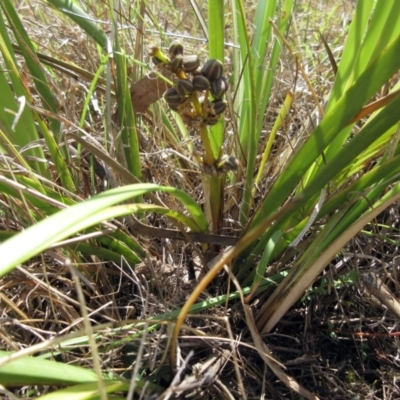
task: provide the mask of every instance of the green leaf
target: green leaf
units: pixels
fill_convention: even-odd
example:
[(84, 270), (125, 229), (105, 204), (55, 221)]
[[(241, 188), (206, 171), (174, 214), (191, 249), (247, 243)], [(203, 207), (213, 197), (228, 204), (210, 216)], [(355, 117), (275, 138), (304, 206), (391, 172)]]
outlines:
[[(298, 152), (294, 156), (283, 172), (279, 177), (263, 202), (253, 221), (252, 227), (262, 219), (270, 215), (272, 210), (277, 210), (287, 197), (296, 187), (314, 161), (316, 161), (327, 146), (366, 103), (379, 88), (400, 68), (400, 54), (398, 50), (400, 45), (400, 35), (382, 51), (381, 56), (374, 59), (351, 87), (342, 96), (325, 116), (321, 123), (310, 136)], [(398, 120), (397, 115), (392, 115), (385, 113), (391, 121), (381, 121), (381, 134), (391, 127)], [(342, 165), (332, 164), (332, 170), (325, 175), (336, 176), (341, 170)], [(397, 104), (396, 98), (387, 108), (391, 106), (392, 114)], [(323, 182), (319, 181), (318, 186), (323, 186), (328, 183), (328, 179)], [(338, 154), (338, 160), (342, 157)]]
[[(0, 72), (0, 89), (2, 93), (0, 101), (0, 119), (5, 122), (4, 131), (11, 142), (8, 152), (12, 151), (17, 154), (25, 146), (31, 147), (24, 151), (24, 156), (30, 155), (35, 160), (46, 160), (42, 146), (31, 146), (40, 139), (39, 132), (43, 135), (63, 185), (69, 190), (74, 190), (74, 184), (65, 160), (66, 152), (60, 149), (55, 138), (59, 139), (60, 123), (56, 118), (50, 118), (50, 129), (40, 116), (28, 107), (33, 102), (23, 83), (11, 43), (1, 15), (0, 16), (0, 51), (3, 55), (11, 82), (19, 103), (15, 101), (14, 96), (10, 89), (4, 72)], [(24, 57), (36, 89), (40, 96), (43, 107), (54, 115), (57, 114), (57, 106), (42, 66), (36, 53), (35, 48), (29, 38), (10, 0), (6, 0), (1, 4), (8, 19), (10, 27), (19, 45), (19, 49)], [(49, 173), (44, 162), (30, 161), (29, 164), (44, 177)], [(22, 112), (16, 125), (13, 120), (17, 118), (5, 110), (11, 110), (17, 113), (20, 107)], [(39, 124), (39, 130), (35, 124), (35, 120)], [(23, 107), (22, 98), (26, 103)]]
[[(10, 0), (3, 0), (3, 9), (8, 19), (11, 28), (19, 45), (19, 49), (23, 55), (33, 79), (36, 88), (40, 96), (44, 108), (57, 114), (57, 108), (56, 103), (44, 72), (36, 53), (35, 49), (16, 12), (15, 7)], [(60, 123), (56, 120), (52, 120), (52, 127), (55, 135), (58, 135), (60, 127)]]
[[(0, 378), (1, 384), (5, 386), (28, 385), (70, 384), (88, 382), (97, 382), (98, 378), (94, 371), (75, 366), (33, 357), (23, 357), (9, 362), (0, 367)], [(14, 353), (0, 350), (0, 359), (4, 359)]]
[(186, 193), (174, 188), (160, 186), (152, 184), (136, 184), (110, 190), (95, 196), (91, 199), (77, 204), (61, 211), (42, 221), (13, 237), (0, 245), (0, 252), (3, 256), (0, 268), (0, 277), (5, 274), (18, 264), (25, 261), (54, 244), (84, 229), (120, 215), (121, 209), (109, 209), (112, 205), (123, 202), (131, 198), (143, 195), (153, 191), (162, 191), (170, 193), (180, 200), (187, 208), (197, 226), (199, 231), (205, 231), (207, 227), (207, 222), (198, 204)]
[(75, 22), (92, 38), (104, 49), (107, 53), (109, 49), (109, 41), (106, 35), (102, 29), (98, 26), (94, 19), (83, 11), (74, 1), (70, 0), (47, 0), (47, 2), (54, 6), (54, 7), (68, 16), (68, 17)]
[[(218, 59), (224, 63), (224, 23), (225, 19), (224, 6), (224, 0), (208, 0), (208, 15), (209, 59)], [(215, 155), (218, 154), (219, 148), (223, 145), (224, 139), (224, 125), (223, 118), (220, 118), (217, 124), (211, 127), (210, 128), (209, 133), (213, 149)]]
[[(99, 384), (97, 383), (87, 383), (65, 388), (39, 397), (38, 396), (37, 400), (101, 400), (101, 392), (99, 388)], [(129, 383), (121, 381), (105, 381), (103, 383), (105, 391), (108, 394), (116, 392), (127, 391), (129, 390)], [(123, 397), (112, 394), (106, 397), (110, 400), (119, 400), (126, 399), (126, 397)]]

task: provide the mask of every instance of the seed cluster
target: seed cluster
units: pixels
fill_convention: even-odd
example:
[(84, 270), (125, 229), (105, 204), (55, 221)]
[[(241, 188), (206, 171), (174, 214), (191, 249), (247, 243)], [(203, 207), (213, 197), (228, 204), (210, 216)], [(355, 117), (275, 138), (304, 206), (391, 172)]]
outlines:
[(164, 93), (164, 97), (171, 109), (179, 113), (185, 122), (195, 125), (205, 124), (206, 125), (214, 125), (226, 109), (227, 104), (223, 97), (228, 88), (228, 83), (227, 79), (224, 75), (223, 65), (219, 60), (213, 59), (208, 60), (201, 68), (198, 55), (183, 55), (183, 47), (182, 43), (178, 41), (174, 41), (170, 46), (167, 57), (157, 48), (153, 48), (151, 53), (153, 62), (157, 65), (161, 64), (170, 69), (177, 77), (173, 87), (169, 89)]

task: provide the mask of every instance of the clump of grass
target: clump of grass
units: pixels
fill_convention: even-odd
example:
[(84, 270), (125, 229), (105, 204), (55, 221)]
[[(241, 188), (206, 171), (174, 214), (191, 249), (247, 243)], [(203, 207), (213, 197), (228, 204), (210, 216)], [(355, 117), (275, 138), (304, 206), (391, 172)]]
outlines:
[[(335, 35), (330, 28), (318, 33), (307, 28), (321, 3), (265, 2), (211, 1), (205, 6), (175, 8), (163, 3), (163, 10), (144, 2), (94, 5), (49, 1), (56, 9), (49, 9), (46, 2), (14, 4), (7, 0), (1, 5), (0, 30), (3, 61), (0, 83), (4, 96), (0, 101), (2, 221), (1, 281), (6, 322), (1, 333), (5, 352), (1, 353), (0, 370), (6, 386), (29, 385), (19, 394), (44, 398), (80, 393), (87, 398), (179, 397), (183, 394), (258, 398), (268, 390), (283, 398), (294, 390), (305, 398), (316, 398), (321, 386), (333, 387), (329, 379), (319, 384), (316, 378), (324, 368), (314, 362), (309, 369), (313, 382), (290, 370), (284, 372), (276, 356), (280, 345), (271, 338), (272, 355), (259, 335), (273, 332), (297, 338), (290, 325), (307, 329), (303, 322), (289, 322), (300, 314), (291, 308), (296, 302), (302, 310), (309, 309), (322, 293), (334, 293), (337, 305), (347, 298), (335, 274), (325, 266), (341, 263), (337, 256), (360, 231), (398, 200), (398, 113), (399, 27), (394, 2), (359, 2), (354, 12), (337, 7), (324, 17), (328, 24), (340, 11), (353, 18), (346, 35)], [(66, 27), (42, 49), (46, 36), (20, 23), (33, 13), (36, 23)], [(195, 73), (185, 62), (185, 55), (197, 57), (204, 70)], [(321, 348), (302, 340), (298, 355)], [(329, 323), (328, 335), (335, 340), (346, 331), (337, 328)], [(263, 373), (267, 365), (285, 386), (272, 385), (271, 376)], [(369, 353), (352, 337), (361, 361)], [(210, 88), (196, 86), (195, 76), (208, 80)], [(306, 291), (323, 272), (319, 290)], [(368, 383), (359, 378), (358, 387), (369, 391)], [(345, 288), (359, 284), (354, 275)], [(315, 307), (314, 312), (322, 326), (325, 322)], [(85, 37), (73, 36), (77, 25)], [(337, 362), (328, 355), (328, 369)], [(67, 386), (52, 392), (49, 385)], [(186, 51), (177, 50), (177, 37)], [(27, 357), (41, 351), (41, 359)], [(392, 30), (382, 29), (389, 19)], [(32, 374), (32, 359), (39, 366)], [(293, 390), (293, 375), (300, 383)], [(277, 325), (285, 315), (287, 324)]]

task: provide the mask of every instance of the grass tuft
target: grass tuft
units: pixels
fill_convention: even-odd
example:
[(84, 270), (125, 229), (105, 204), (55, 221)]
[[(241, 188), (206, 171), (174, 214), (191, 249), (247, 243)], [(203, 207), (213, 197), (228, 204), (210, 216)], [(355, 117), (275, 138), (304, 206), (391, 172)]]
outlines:
[(0, 342), (0, 394), (5, 398), (71, 399), (266, 398), (348, 399), (363, 398), (395, 398), (398, 392), (399, 275), (397, 259), (399, 220), (397, 208), (400, 194), (399, 127), (400, 16), (396, 0), (327, 2), (314, 0), (261, 1), (241, 0), (200, 2), (185, 0), (98, 2), (54, 0), (3, 0), (0, 4)]

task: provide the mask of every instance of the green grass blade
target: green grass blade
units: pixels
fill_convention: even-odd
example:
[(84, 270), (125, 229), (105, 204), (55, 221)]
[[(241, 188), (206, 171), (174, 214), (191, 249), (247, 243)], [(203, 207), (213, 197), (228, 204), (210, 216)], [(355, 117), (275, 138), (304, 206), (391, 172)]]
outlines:
[[(344, 169), (352, 163), (354, 158), (365, 150), (372, 143), (400, 120), (400, 116), (396, 111), (400, 106), (400, 98), (399, 96), (385, 108), (379, 111), (374, 118), (370, 120), (353, 140), (348, 143), (337, 156), (328, 163), (323, 165), (317, 170), (313, 180), (301, 191), (298, 209), (293, 211), (278, 222), (273, 227), (252, 250), (252, 255), (248, 257), (242, 269), (246, 270), (254, 260), (254, 257), (262, 251), (266, 243), (274, 232), (278, 229), (284, 231), (292, 228), (297, 225), (298, 218), (298, 212), (308, 215), (316, 202), (321, 190)], [(385, 179), (382, 175), (383, 168), (380, 174), (371, 173), (365, 180), (361, 181), (359, 189), (379, 184), (381, 179)], [(265, 201), (275, 202), (277, 196), (282, 193), (284, 186), (280, 186), (280, 181), (288, 172), (289, 166), (278, 179), (276, 183), (281, 190), (274, 193), (275, 184)], [(269, 208), (260, 209), (253, 221), (254, 226), (265, 217), (268, 215)], [(345, 191), (340, 196), (334, 198), (334, 203), (329, 203), (329, 209), (333, 212), (333, 204), (339, 205), (338, 199), (345, 200), (345, 195), (350, 192)], [(311, 148), (306, 147), (307, 141), (302, 148), (292, 161), (307, 148), (309, 152), (313, 152)], [(301, 178), (300, 174), (297, 179), (292, 181), (292, 190), (295, 188), (296, 184)], [(318, 131), (320, 127), (324, 127), (324, 119), (314, 133)], [(293, 174), (287, 178), (289, 181), (294, 178), (294, 169)], [(274, 206), (279, 208), (279, 203), (274, 203)], [(284, 197), (277, 201), (284, 201)], [(268, 203), (264, 202), (262, 208)], [(358, 185), (354, 184), (353, 190)], [(307, 204), (304, 210), (301, 208)], [(324, 207), (324, 212), (327, 212)]]
[(247, 160), (245, 185), (243, 189), (243, 198), (240, 216), (240, 223), (245, 224), (247, 221), (247, 217), (252, 204), (251, 188), (257, 151), (258, 140), (257, 133), (255, 128), (257, 116), (256, 86), (253, 58), (253, 53), (247, 25), (247, 20), (243, 2), (240, 0), (236, 0), (233, 5), (235, 26), (238, 32), (238, 36), (241, 55), (240, 62), (242, 77), (240, 85), (243, 87), (242, 92), (243, 97), (239, 100), (241, 109), (238, 112), (241, 117), (239, 123), (239, 134), (240, 144), (237, 146), (244, 152), (238, 155), (243, 165), (245, 160)]
[[(319, 195), (321, 189), (346, 166), (351, 164), (353, 157), (361, 152), (372, 142), (395, 123), (399, 121), (400, 117), (395, 110), (399, 109), (400, 105), (400, 97), (399, 97), (387, 107), (380, 112), (380, 118), (375, 118), (360, 131), (361, 134), (355, 138), (332, 160), (328, 164), (324, 165), (318, 170), (314, 180), (301, 192), (301, 199), (298, 206), (299, 209), (308, 202), (309, 206), (305, 209), (309, 210), (314, 205), (315, 197)], [(277, 223), (275, 227), (257, 246), (251, 253), (258, 254), (262, 249), (262, 245), (279, 226), (281, 230), (285, 230), (284, 225), (287, 228), (295, 226), (291, 218), (298, 218), (294, 215), (299, 211), (297, 210), (291, 216), (287, 215), (282, 221), (283, 225)], [(379, 184), (379, 179), (370, 183), (371, 185), (375, 185)], [(378, 179), (380, 175), (372, 175), (372, 178)]]
[(312, 187), (318, 187), (317, 191), (321, 189), (321, 183), (327, 182), (334, 177), (352, 163), (355, 157), (361, 153), (381, 135), (385, 133), (389, 129), (400, 120), (400, 115), (396, 113), (400, 106), (400, 95), (394, 101), (378, 113), (375, 118), (363, 127), (359, 133), (361, 135), (356, 135), (332, 160), (318, 170), (312, 183), (304, 189), (305, 192), (310, 193), (314, 190)]
[[(74, 366), (33, 357), (26, 357), (15, 360), (9, 362), (0, 368), (1, 384), (7, 386), (17, 385), (56, 384), (72, 384), (88, 382), (97, 382), (97, 376), (95, 372), (90, 370)], [(0, 360), (7, 357), (13, 353), (0, 350)]]
[[(321, 123), (307, 140), (302, 147), (294, 156), (285, 170), (277, 180), (264, 201), (252, 223), (255, 224), (261, 219), (269, 216), (272, 210), (276, 210), (296, 187), (310, 166), (351, 119), (366, 103), (371, 97), (400, 67), (400, 53), (398, 49), (400, 45), (400, 35), (389, 44), (379, 57), (372, 62), (360, 76), (358, 80), (350, 87), (325, 116)], [(389, 115), (391, 121), (388, 126), (383, 120), (380, 135), (396, 123), (397, 119)], [(333, 177), (340, 172), (340, 168), (334, 166)], [(396, 104), (396, 100), (390, 104)]]
[(264, 170), (272, 148), (275, 141), (275, 138), (278, 131), (286, 117), (291, 107), (293, 99), (293, 95), (289, 92), (281, 108), (270, 133), (268, 139), (266, 146), (264, 150), (257, 175), (254, 181), (255, 185), (252, 191), (252, 196), (254, 197), (256, 193), (256, 190), (261, 181), (264, 174)]
[(108, 52), (109, 48), (109, 41), (106, 35), (103, 30), (99, 27), (92, 17), (91, 17), (80, 8), (74, 1), (70, 0), (47, 0), (48, 3), (52, 5), (57, 9), (65, 14), (79, 26), (94, 40), (100, 45), (102, 49)]
[[(190, 314), (197, 314), (203, 311), (208, 310), (236, 299), (240, 298), (241, 294), (246, 296), (251, 293), (253, 287), (243, 287), (240, 292), (236, 291), (203, 300), (193, 305), (190, 310)], [(148, 331), (153, 331), (160, 321), (174, 321), (181, 311), (179, 308), (168, 312), (154, 316), (149, 322), (157, 324), (148, 327)], [(59, 349), (70, 349), (74, 347), (79, 347), (88, 345), (88, 336), (80, 336), (64, 340), (59, 343)], [(263, 279), (255, 293), (260, 293), (264, 290), (280, 283), (287, 274), (285, 273), (271, 275), (267, 280)], [(142, 333), (140, 332), (125, 337), (121, 340), (116, 340), (106, 346), (117, 348), (122, 344), (131, 341), (140, 337)], [(125, 330), (137, 329), (142, 327), (147, 323), (144, 321), (138, 321), (138, 322), (120, 327), (114, 328), (109, 332), (116, 333)], [(50, 358), (60, 353), (54, 350), (40, 355), (44, 358)], [(101, 335), (95, 335), (96, 340), (101, 340)]]
[[(397, 38), (400, 34), (400, 15), (398, 12), (398, 3), (392, 0), (385, 2), (376, 2), (376, 6), (371, 8), (375, 2), (358, 2), (357, 8), (353, 21), (351, 25), (349, 34), (332, 91), (327, 107), (327, 113), (331, 109), (344, 93), (349, 88), (355, 83), (368, 67), (385, 49), (386, 45)], [(324, 152), (324, 156), (326, 160), (334, 157), (348, 138), (351, 132), (351, 126), (341, 132)]]
[[(246, 25), (246, 16), (243, 2), (237, 0), (233, 5), (234, 21), (235, 29), (238, 33), (236, 43), (241, 49), (241, 56), (236, 58), (242, 70), (235, 70), (235, 84), (238, 88), (237, 97), (235, 103), (235, 111), (240, 115), (239, 128), (240, 148), (244, 154), (238, 154), (242, 162), (246, 159), (246, 185), (243, 191), (240, 223), (245, 224), (253, 202), (252, 195), (252, 185), (258, 145), (263, 125), (275, 71), (282, 45), (277, 41), (272, 42), (270, 19), (278, 19), (277, 24), (284, 36), (289, 23), (294, 2), (286, 1), (281, 9), (277, 5), (277, 1), (258, 2), (254, 23), (255, 27), (254, 37), (250, 41), (249, 31)], [(272, 53), (269, 59), (269, 66), (265, 59), (272, 48)], [(237, 81), (241, 75), (241, 82)]]
[[(224, 24), (225, 20), (224, 15), (224, 0), (208, 0), (208, 35), (209, 39), (208, 43), (209, 53), (209, 59), (218, 59), (224, 63)], [(218, 155), (219, 148), (223, 145), (224, 139), (224, 123), (223, 118), (220, 118), (217, 124), (210, 127), (209, 132), (210, 137), (213, 147), (214, 155)]]
[[(3, 22), (2, 15), (0, 15), (0, 50), (3, 54), (7, 66), (9, 70), (9, 76), (16, 94), (19, 97), (23, 96), (27, 103), (21, 115), (19, 123), (12, 130), (11, 114), (7, 115), (6, 109), (17, 111), (19, 106), (15, 101), (5, 78), (5, 73), (0, 72), (0, 88), (3, 88), (1, 102), (3, 106), (0, 111), (0, 117), (5, 124), (4, 131), (8, 132), (9, 140), (20, 148), (39, 140), (39, 132), (43, 135), (63, 185), (70, 190), (74, 190), (74, 184), (66, 164), (63, 152), (58, 146), (55, 139), (59, 135), (60, 123), (55, 119), (50, 119), (50, 131), (47, 125), (38, 114), (30, 110), (28, 106), (31, 102), (30, 96), (22, 83), (23, 79), (20, 75), (15, 56)], [(14, 33), (19, 42), (20, 47), (31, 73), (37, 90), (41, 97), (43, 105), (51, 112), (56, 113), (55, 101), (33, 46), (8, 0), (3, 5), (8, 11), (7, 15)], [(36, 159), (45, 159), (41, 145), (26, 151), (25, 155), (31, 155)], [(30, 165), (44, 176), (48, 173), (45, 163), (41, 162), (30, 161)], [(35, 125), (35, 120), (39, 124), (39, 130)]]
[[(224, 25), (225, 21), (224, 0), (208, 0), (208, 37), (209, 59), (217, 59), (224, 63), (224, 42), (225, 36)], [(207, 201), (211, 206), (209, 207), (211, 215), (210, 222), (212, 225), (212, 231), (217, 233), (222, 224), (221, 218), (223, 205), (223, 181), (224, 175), (203, 179), (204, 190), (207, 197)], [(216, 159), (224, 142), (224, 119), (220, 118), (216, 124), (208, 128), (207, 134), (210, 139), (212, 151)]]
[(99, 257), (103, 260), (111, 261), (121, 266), (123, 260), (127, 266), (128, 265), (133, 266), (141, 262), (143, 257), (145, 257), (145, 251), (136, 243), (135, 247), (126, 246), (124, 242), (105, 237), (103, 238), (98, 238), (98, 242), (104, 246), (99, 246), (83, 243), (68, 246), (74, 253), (78, 252), (84, 254), (93, 256), (94, 255)]
[[(117, 87), (119, 122), (121, 129), (121, 141), (116, 143), (116, 148), (122, 148), (125, 154), (128, 169), (136, 178), (141, 179), (141, 170), (139, 148), (139, 141), (136, 126), (136, 122), (131, 99), (127, 75), (126, 72), (126, 56), (120, 52), (117, 52), (114, 57), (115, 61), (117, 76)], [(116, 47), (118, 50), (118, 41), (116, 41)]]
[(379, 165), (379, 166), (368, 172), (352, 184), (344, 189), (338, 192), (325, 202), (317, 218), (321, 218), (339, 208), (341, 205), (355, 201), (364, 195), (364, 191), (380, 182), (384, 182), (385, 186), (386, 186), (397, 180), (400, 173), (400, 158), (398, 155), (392, 159)]
[[(16, 146), (16, 151), (31, 143), (37, 141), (39, 137), (33, 118), (32, 114), (28, 107), (23, 105), (23, 100), (29, 102), (30, 98), (23, 84), (12, 48), (11, 43), (3, 17), (3, 13), (0, 13), (0, 52), (4, 59), (5, 69), (0, 71), (0, 88), (1, 92), (0, 101), (0, 128), (7, 137), (7, 142), (12, 146)], [(36, 147), (27, 150), (26, 155), (34, 157), (28, 164), (34, 169), (41, 172), (41, 174), (46, 175), (46, 170), (43, 164), (35, 160), (40, 159), (44, 160), (44, 154), (41, 147)], [(7, 144), (3, 140), (0, 144), (4, 150)], [(20, 98), (20, 104), (16, 101), (15, 97)], [(11, 150), (6, 152), (11, 154)]]
[[(66, 388), (38, 397), (37, 400), (101, 400), (101, 392), (98, 387), (98, 383), (87, 383), (85, 384), (76, 385)], [(105, 392), (108, 394), (107, 399), (112, 400), (120, 400), (127, 398), (111, 394), (115, 392), (125, 392), (129, 390), (129, 383), (124, 381), (105, 381), (104, 386)], [(135, 382), (138, 387), (143, 387), (144, 383), (140, 380)], [(151, 384), (149, 386), (149, 390), (155, 387), (157, 385)]]
[[(265, 52), (271, 47), (263, 43), (264, 39), (266, 44), (272, 42), (270, 36), (270, 28), (269, 29), (265, 27), (261, 32), (261, 41), (258, 47), (258, 51), (261, 51), (262, 57), (259, 57), (259, 61), (256, 66), (263, 60), (261, 67), (257, 68), (257, 80), (256, 84), (257, 96), (257, 101), (259, 105), (256, 129), (259, 138), (260, 136), (264, 121), (264, 117), (266, 113), (277, 67), (282, 48), (281, 42), (276, 37), (273, 41), (272, 50), (268, 56)], [(281, 12), (277, 14), (277, 27), (284, 37), (288, 29), (290, 21), (292, 17), (292, 13), (295, 1), (291, 0), (289, 1), (285, 1)], [(269, 6), (267, 16), (269, 17), (263, 20), (263, 27), (266, 23), (270, 26), (269, 19), (274, 19), (273, 10)], [(269, 59), (268, 65), (266, 65), (265, 58), (268, 57)], [(263, 44), (265, 49), (263, 53)]]
[(225, 15), (224, 8), (224, 0), (208, 0), (208, 29), (209, 41), (208, 45), (210, 58), (216, 58), (223, 62), (224, 60), (224, 24), (225, 20), (224, 15)]
[(359, 50), (362, 44), (364, 35), (370, 16), (371, 10), (374, 4), (373, 0), (365, 2), (358, 2), (356, 12), (354, 13), (348, 36), (346, 41), (339, 67), (327, 107), (327, 110), (342, 96), (346, 88), (351, 82), (349, 78), (353, 73), (353, 67), (359, 54)]
[(282, 231), (276, 231), (269, 240), (262, 255), (261, 259), (256, 267), (252, 285), (252, 291), (254, 288), (258, 288), (262, 280), (264, 279), (266, 270), (269, 264), (274, 249), (282, 235)]
[[(44, 108), (56, 114), (57, 110), (56, 102), (54, 98), (46, 77), (33, 45), (23, 26), (13, 5), (10, 0), (4, 0), (2, 6), (10, 25), (10, 27), (14, 34), (28, 67)], [(50, 127), (56, 137), (59, 135), (60, 127), (59, 121), (54, 119), (50, 121)]]
[(139, 184), (113, 189), (98, 195), (89, 200), (77, 204), (61, 211), (42, 221), (22, 232), (0, 245), (0, 251), (3, 255), (2, 262), (0, 269), (0, 277), (5, 274), (18, 264), (23, 262), (54, 244), (82, 230), (99, 223), (107, 219), (117, 217), (118, 212), (108, 208), (115, 204), (123, 202), (131, 198), (143, 195), (149, 192), (158, 190), (170, 193), (180, 200), (187, 208), (191, 214), (199, 230), (207, 230), (207, 222), (200, 208), (194, 200), (186, 193), (174, 188), (168, 187), (162, 187), (152, 184)]

